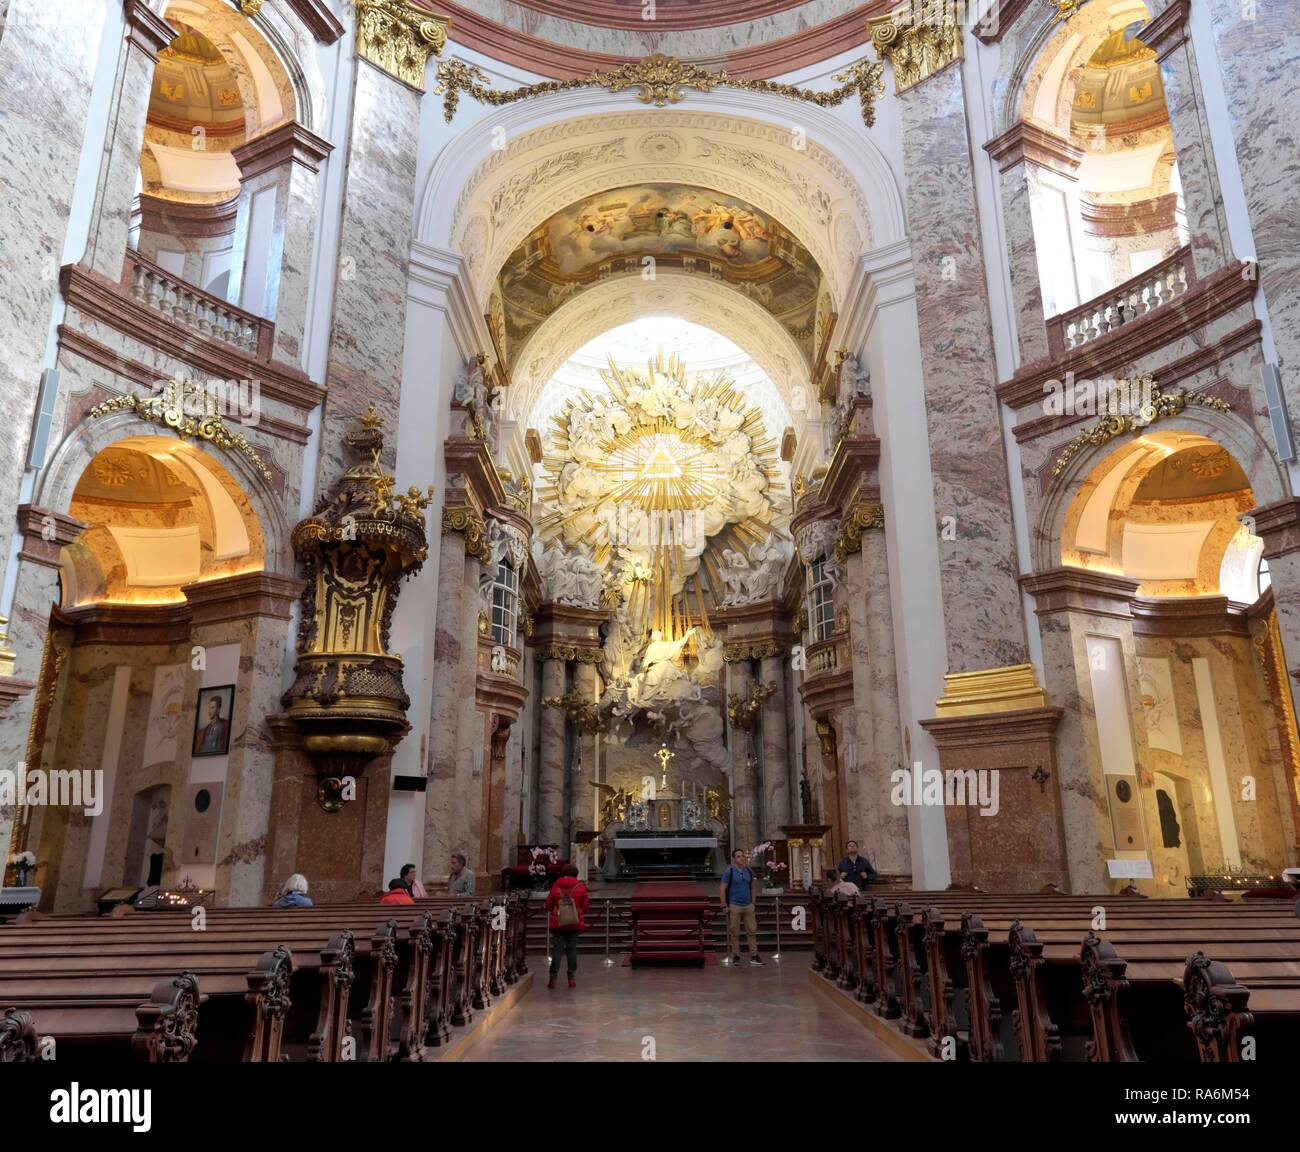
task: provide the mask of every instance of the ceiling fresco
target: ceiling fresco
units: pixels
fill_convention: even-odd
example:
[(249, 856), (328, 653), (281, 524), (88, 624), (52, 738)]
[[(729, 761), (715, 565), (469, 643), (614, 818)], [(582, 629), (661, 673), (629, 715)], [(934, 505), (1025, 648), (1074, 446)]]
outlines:
[(641, 184), (591, 195), (561, 210), (530, 233), (509, 258), (500, 273), (492, 309), (500, 327), (504, 354), (512, 365), (529, 334), (570, 297), (614, 276), (651, 276), (658, 267), (678, 269), (727, 284), (759, 303), (788, 330), (811, 362), (814, 330), (814, 312), (823, 275), (810, 254), (779, 222), (739, 198), (702, 188), (671, 184)]

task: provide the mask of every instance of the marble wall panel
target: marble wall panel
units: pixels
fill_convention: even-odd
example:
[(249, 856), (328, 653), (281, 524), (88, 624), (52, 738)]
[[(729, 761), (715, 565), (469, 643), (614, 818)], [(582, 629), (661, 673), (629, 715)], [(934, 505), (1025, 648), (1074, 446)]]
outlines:
[(994, 359), (985, 273), (960, 68), (949, 67), (900, 95), (907, 205), (913, 249), (917, 309), (938, 533), (949, 516), (956, 539), (941, 537), (940, 559), (949, 673), (1021, 663), (1026, 657), (1006, 464), (994, 387)]
[[(346, 157), (346, 175), (327, 378), (329, 390), (321, 431), (320, 476), (332, 477), (350, 466), (344, 438), (371, 403), (381, 412), (396, 413), (400, 400), (408, 269), (413, 229), (417, 145), (420, 120), (420, 94), (363, 60), (358, 60)], [(389, 437), (382, 463), (392, 469), (395, 456), (395, 438)]]
[[(106, 12), (104, 5), (25, 3), (11, 6), (0, 45), (0, 196), (0, 294), (6, 302), (0, 322), (0, 395), (4, 398), (6, 418), (0, 441), (0, 489), (6, 513), (0, 516), (0, 563), (8, 565), (13, 519), (45, 352), (50, 317), (57, 290), (58, 268), (65, 241)], [(33, 99), (33, 93), (57, 93), (57, 99)]]
[(1300, 411), (1300, 381), (1294, 366), (1300, 363), (1300, 245), (1296, 244), (1295, 181), (1300, 162), (1295, 140), (1295, 126), (1300, 119), (1300, 91), (1295, 80), (1300, 51), (1295, 28), (1295, 7), (1287, 0), (1252, 0), (1250, 20), (1239, 0), (1197, 0), (1208, 8), (1245, 197), (1260, 273), (1260, 286), (1268, 309), (1279, 362), (1292, 367), (1281, 374), (1291, 412)]

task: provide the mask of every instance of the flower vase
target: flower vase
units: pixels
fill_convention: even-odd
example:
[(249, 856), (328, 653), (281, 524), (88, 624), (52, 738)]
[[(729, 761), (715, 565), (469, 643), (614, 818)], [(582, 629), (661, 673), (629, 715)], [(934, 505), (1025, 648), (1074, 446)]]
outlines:
[(17, 887), (27, 887), (29, 879), (29, 866), (23, 865), (15, 865), (17, 881)]

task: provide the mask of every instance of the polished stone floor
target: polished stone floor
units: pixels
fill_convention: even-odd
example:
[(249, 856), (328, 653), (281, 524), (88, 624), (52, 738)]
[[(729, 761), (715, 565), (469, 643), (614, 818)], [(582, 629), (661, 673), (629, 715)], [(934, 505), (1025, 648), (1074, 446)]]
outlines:
[(599, 958), (582, 957), (576, 990), (568, 990), (562, 969), (557, 988), (548, 991), (542, 957), (533, 962), (534, 985), (518, 1006), (466, 1050), (462, 1058), (471, 1061), (626, 1061), (646, 1059), (653, 1041), (653, 1057), (660, 1061), (729, 1061), (893, 1060), (898, 1058), (861, 1025), (811, 988), (808, 974), (809, 954), (793, 953), (785, 965), (769, 961), (764, 968), (713, 966), (700, 969), (605, 967)]

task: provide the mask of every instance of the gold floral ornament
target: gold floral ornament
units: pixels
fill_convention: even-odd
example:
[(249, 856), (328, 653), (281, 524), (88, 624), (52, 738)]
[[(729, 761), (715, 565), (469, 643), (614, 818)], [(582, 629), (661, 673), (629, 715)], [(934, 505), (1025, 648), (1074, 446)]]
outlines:
[(540, 82), (505, 91), (492, 88), (488, 76), (476, 66), (457, 59), (438, 61), (435, 94), (444, 96), (444, 119), (449, 123), (454, 119), (462, 92), (479, 102), (500, 107), (540, 95), (570, 90), (598, 87), (614, 93), (636, 88), (639, 101), (660, 107), (681, 102), (687, 88), (706, 93), (721, 86), (775, 95), (827, 107), (838, 106), (855, 94), (859, 97), (863, 121), (870, 127), (875, 121), (875, 100), (884, 94), (883, 66), (862, 59), (832, 76), (839, 86), (828, 91), (817, 91), (765, 79), (733, 76), (724, 69), (714, 72), (669, 55), (657, 53), (610, 71), (595, 70), (585, 76)]
[(958, 6), (961, 0), (913, 0), (888, 15), (869, 20), (873, 47), (882, 60), (887, 59), (894, 65), (895, 91), (902, 93), (962, 56), (962, 30)]
[(450, 20), (396, 0), (356, 0), (357, 22), (357, 51), (359, 55), (408, 85), (422, 92), (428, 60), (431, 55), (440, 55), (446, 44)]
[(223, 422), (218, 412), (218, 398), (196, 381), (172, 379), (165, 384), (159, 394), (152, 397), (143, 397), (132, 394), (121, 395), (96, 406), (89, 412), (92, 419), (120, 411), (133, 411), (142, 419), (171, 428), (182, 438), (203, 440), (223, 450), (240, 452), (267, 482), (274, 481), (270, 470), (259, 454), (241, 433), (233, 433)]
[(1059, 477), (1073, 458), (1086, 448), (1100, 446), (1121, 435), (1140, 430), (1160, 420), (1179, 414), (1189, 405), (1201, 406), (1219, 412), (1230, 412), (1230, 406), (1220, 399), (1197, 392), (1179, 391), (1164, 394), (1149, 373), (1134, 382), (1122, 381), (1116, 391), (1119, 396), (1138, 394), (1143, 398), (1134, 411), (1109, 413), (1100, 417), (1095, 425), (1081, 433), (1068, 443), (1056, 461), (1053, 470), (1053, 477)]

